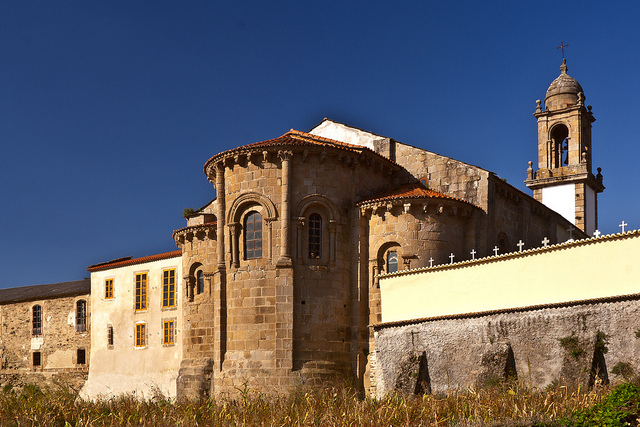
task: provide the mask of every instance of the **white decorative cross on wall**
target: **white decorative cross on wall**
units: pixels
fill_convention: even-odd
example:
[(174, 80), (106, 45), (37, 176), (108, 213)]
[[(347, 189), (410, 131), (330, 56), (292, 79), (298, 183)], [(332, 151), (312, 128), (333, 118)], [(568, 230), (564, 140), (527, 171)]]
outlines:
[(455, 257), (453, 253), (451, 253), (449, 257), (451, 261), (450, 260), (450, 264), (453, 264), (454, 260)]
[(475, 249), (472, 249), (472, 251), (470, 253), (472, 257), (472, 261), (473, 260), (475, 259), (475, 255), (476, 253)]
[(543, 246), (546, 247), (548, 246), (549, 241), (547, 237), (546, 238), (546, 235), (542, 241)]
[(519, 252), (522, 252), (522, 249), (524, 245), (525, 244), (521, 241), (523, 240), (520, 240), (517, 245), (519, 249)]
[(497, 256), (498, 254), (499, 248), (496, 246), (493, 248), (494, 256)]
[(433, 260), (432, 256), (429, 260), (429, 266), (430, 268), (433, 267), (434, 258)]

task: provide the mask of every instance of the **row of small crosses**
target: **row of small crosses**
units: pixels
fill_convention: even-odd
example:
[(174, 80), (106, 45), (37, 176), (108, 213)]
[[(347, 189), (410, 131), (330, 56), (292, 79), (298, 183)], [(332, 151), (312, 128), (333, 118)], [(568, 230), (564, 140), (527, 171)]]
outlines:
[[(567, 230), (569, 233), (569, 241), (573, 241), (573, 232), (575, 229), (572, 225)], [(542, 243), (543, 247), (547, 247), (550, 242), (546, 236), (545, 236), (541, 243)], [(522, 252), (524, 243), (521, 239), (517, 244), (520, 253)], [(623, 234), (625, 231), (625, 227), (629, 225), (623, 220), (619, 227), (621, 227)], [(599, 238), (602, 234), (599, 230), (595, 230), (593, 234), (594, 238)], [(496, 245), (493, 249), (494, 256), (498, 256), (499, 249)], [(452, 252), (449, 257), (450, 259), (450, 264), (454, 263), (455, 256)], [(472, 257), (472, 260), (475, 260), (476, 250), (472, 249), (470, 253)], [(433, 267), (434, 259), (431, 257), (429, 260), (429, 267)]]

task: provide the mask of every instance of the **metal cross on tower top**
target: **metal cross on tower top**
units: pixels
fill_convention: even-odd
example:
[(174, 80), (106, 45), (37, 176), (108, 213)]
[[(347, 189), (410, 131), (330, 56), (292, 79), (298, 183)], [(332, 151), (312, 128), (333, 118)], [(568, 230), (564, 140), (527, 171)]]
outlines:
[(561, 45), (557, 47), (557, 49), (561, 49), (562, 51), (562, 55), (563, 59), (565, 58), (564, 53), (564, 48), (569, 46), (568, 44), (566, 45), (565, 46), (563, 41), (561, 41)]

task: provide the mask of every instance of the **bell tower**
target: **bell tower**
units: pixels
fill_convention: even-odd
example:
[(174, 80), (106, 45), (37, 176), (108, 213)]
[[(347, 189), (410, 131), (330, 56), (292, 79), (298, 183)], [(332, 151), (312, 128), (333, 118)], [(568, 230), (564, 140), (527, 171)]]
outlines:
[(592, 172), (592, 152), (591, 127), (595, 119), (591, 111), (592, 107), (584, 105), (585, 98), (583, 90), (579, 83), (567, 74), (566, 59), (563, 59), (560, 76), (553, 81), (547, 91), (543, 108), (539, 99), (534, 115), (538, 123), (538, 169), (534, 172), (532, 162), (529, 162), (525, 184), (534, 191), (534, 198), (560, 214), (588, 235), (592, 235), (597, 228), (597, 194), (604, 190), (600, 167), (595, 177)]

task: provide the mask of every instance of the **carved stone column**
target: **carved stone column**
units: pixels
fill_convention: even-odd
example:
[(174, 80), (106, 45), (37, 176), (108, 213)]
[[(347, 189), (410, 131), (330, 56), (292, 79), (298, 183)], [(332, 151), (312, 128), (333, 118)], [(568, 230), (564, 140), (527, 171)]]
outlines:
[(282, 212), (281, 223), (281, 250), (280, 257), (277, 263), (280, 266), (290, 266), (292, 265), (290, 253), (290, 186), (291, 176), (290, 172), (291, 164), (291, 159), (294, 154), (290, 151), (282, 150), (278, 152), (278, 156), (282, 162), (282, 174), (281, 197), (281, 208)]
[(216, 163), (216, 185), (215, 183), (216, 190), (217, 212), (217, 240), (218, 262), (218, 269), (225, 270), (225, 259), (224, 236), (225, 214), (225, 184), (224, 177), (225, 167), (223, 162)]
[(337, 221), (333, 220), (330, 220), (329, 223), (330, 240), (329, 249), (329, 264), (332, 268), (335, 266), (336, 256), (336, 248), (337, 250), (336, 241), (336, 235)]
[(297, 247), (296, 254), (297, 262), (302, 262), (303, 258), (303, 237), (305, 221), (305, 217), (296, 218), (297, 224), (296, 249)]
[(238, 235), (240, 224), (238, 223), (229, 223), (230, 236), (230, 240), (232, 263), (232, 267), (239, 268), (239, 258)]

